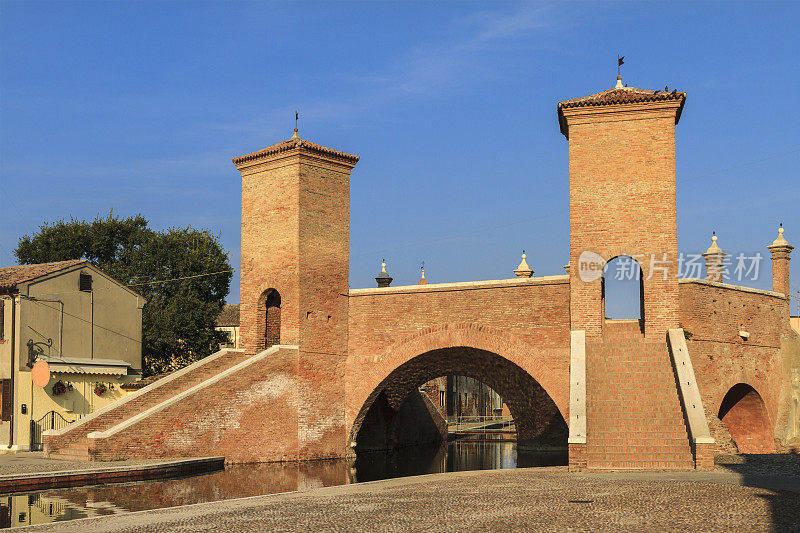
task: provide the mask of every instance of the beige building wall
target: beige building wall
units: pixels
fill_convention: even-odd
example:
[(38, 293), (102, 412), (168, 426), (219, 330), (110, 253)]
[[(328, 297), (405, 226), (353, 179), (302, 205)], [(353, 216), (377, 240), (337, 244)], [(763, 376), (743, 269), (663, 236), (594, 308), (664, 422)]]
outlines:
[[(20, 287), (20, 294), (37, 299), (21, 299), (18, 317), (20, 328), (18, 346), (23, 348), (24, 359), (18, 362), (21, 368), (26, 368), (28, 339), (35, 341), (37, 353), (58, 357), (94, 359), (118, 359), (129, 363), (136, 371), (141, 371), (141, 321), (144, 299), (127, 289), (98, 269), (88, 265), (65, 273), (59, 273)], [(81, 271), (92, 276), (92, 292), (79, 291), (79, 279)], [(46, 347), (47, 339), (52, 339), (52, 347)]]
[[(68, 421), (73, 421), (126, 395), (119, 385), (141, 378), (142, 359), (141, 352), (143, 298), (92, 265), (86, 263), (73, 268), (17, 285), (18, 296), (1, 298), (4, 308), (4, 340), (0, 345), (0, 378), (8, 379), (14, 371), (14, 449), (26, 450), (30, 443), (31, 421), (37, 421), (53, 410)], [(89, 366), (73, 365), (77, 372), (59, 371), (52, 363), (50, 380), (44, 388), (33, 386), (29, 361), (28, 341), (33, 341), (33, 358), (44, 357), (68, 360), (118, 360), (129, 364), (131, 370), (124, 369), (96, 371)], [(10, 421), (0, 422), (0, 451), (7, 447), (10, 437)], [(11, 337), (11, 305), (16, 305), (14, 365), (12, 370)], [(92, 291), (79, 291), (80, 272), (92, 275)], [(61, 395), (53, 395), (53, 385), (60, 379), (69, 389)], [(108, 390), (102, 396), (94, 393), (95, 383), (103, 383)]]

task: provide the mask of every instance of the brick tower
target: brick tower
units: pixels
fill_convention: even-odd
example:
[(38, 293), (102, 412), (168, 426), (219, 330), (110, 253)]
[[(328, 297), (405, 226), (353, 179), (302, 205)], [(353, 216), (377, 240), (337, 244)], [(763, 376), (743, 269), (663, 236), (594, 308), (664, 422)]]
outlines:
[(557, 109), (561, 131), (569, 141), (571, 318), (571, 330), (585, 330), (588, 339), (602, 337), (604, 321), (603, 280), (582, 281), (581, 272), (587, 272), (587, 262), (579, 260), (584, 251), (594, 252), (607, 262), (621, 254), (637, 259), (642, 269), (642, 316), (647, 337), (665, 338), (667, 329), (677, 326), (678, 318), (676, 181), (675, 166), (675, 131), (686, 97), (685, 93), (674, 91), (650, 91), (624, 87), (619, 76), (616, 87), (590, 96), (560, 102)]
[[(675, 155), (675, 128), (685, 101), (685, 93), (640, 90), (623, 86), (619, 76), (616, 87), (598, 94), (558, 103), (560, 129), (569, 141), (570, 211), (570, 314), (571, 330), (585, 330), (586, 385), (586, 445), (576, 441), (570, 445), (571, 465), (590, 469), (619, 468), (664, 468), (687, 469), (695, 466), (666, 341), (667, 330), (678, 326), (677, 234)], [(605, 321), (605, 281), (601, 273), (603, 264), (619, 256), (630, 256), (640, 265), (641, 321)]]
[(247, 353), (257, 353), (274, 344), (299, 346), (299, 434), (301, 459), (341, 456), (346, 437), (344, 433), (344, 358), (348, 344), (349, 206), (350, 172), (360, 158), (300, 139), (296, 130), (291, 138), (259, 151), (232, 159), (242, 176), (241, 314), (240, 322), (242, 344)]

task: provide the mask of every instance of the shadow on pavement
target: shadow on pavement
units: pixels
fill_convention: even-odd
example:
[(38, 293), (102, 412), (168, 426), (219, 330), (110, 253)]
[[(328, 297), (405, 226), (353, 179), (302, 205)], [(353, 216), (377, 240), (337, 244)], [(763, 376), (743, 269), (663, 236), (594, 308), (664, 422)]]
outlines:
[(769, 505), (775, 531), (800, 531), (800, 455), (795, 448), (791, 454), (745, 454), (733, 455), (723, 454), (716, 457), (717, 469), (739, 474), (743, 486), (764, 489), (758, 496), (766, 501)]

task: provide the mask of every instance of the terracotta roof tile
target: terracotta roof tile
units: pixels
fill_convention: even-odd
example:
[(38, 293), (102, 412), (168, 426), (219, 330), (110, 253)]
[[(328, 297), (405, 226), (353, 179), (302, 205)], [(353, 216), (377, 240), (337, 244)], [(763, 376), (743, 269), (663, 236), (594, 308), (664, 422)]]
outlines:
[(629, 87), (623, 88), (614, 88), (583, 97), (566, 100), (558, 103), (557, 110), (561, 131), (566, 137), (566, 121), (563, 114), (563, 109), (593, 106), (620, 105), (649, 102), (670, 101), (681, 102), (676, 115), (676, 125), (680, 117), (686, 97), (686, 93), (675, 90), (669, 91), (652, 91)]
[(277, 154), (301, 147), (311, 151), (335, 158), (354, 165), (358, 162), (359, 156), (336, 150), (319, 145), (306, 140), (296, 138), (292, 138), (278, 143), (253, 153), (238, 157), (233, 158), (233, 163), (237, 166), (263, 157)]
[(15, 287), (18, 284), (33, 280), (42, 276), (50, 274), (81, 263), (88, 263), (88, 261), (81, 259), (76, 260), (71, 260), (39, 264), (21, 265), (0, 268), (0, 288), (6, 289)]
[(240, 308), (239, 304), (228, 304), (224, 306), (217, 320), (216, 327), (234, 327), (239, 326), (240, 320)]

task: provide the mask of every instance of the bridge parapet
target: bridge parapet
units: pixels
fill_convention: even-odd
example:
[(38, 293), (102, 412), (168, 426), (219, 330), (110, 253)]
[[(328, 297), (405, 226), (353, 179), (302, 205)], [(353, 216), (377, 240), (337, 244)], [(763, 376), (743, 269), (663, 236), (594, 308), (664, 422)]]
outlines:
[(714, 440), (711, 436), (701, 396), (690, 358), (685, 336), (684, 330), (680, 328), (669, 329), (668, 335), (671, 359), (679, 386), (678, 391), (687, 421), (690, 441), (697, 469), (709, 469), (714, 467)]

